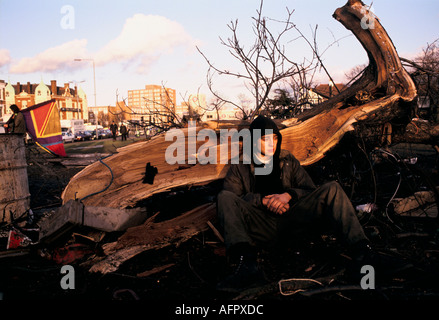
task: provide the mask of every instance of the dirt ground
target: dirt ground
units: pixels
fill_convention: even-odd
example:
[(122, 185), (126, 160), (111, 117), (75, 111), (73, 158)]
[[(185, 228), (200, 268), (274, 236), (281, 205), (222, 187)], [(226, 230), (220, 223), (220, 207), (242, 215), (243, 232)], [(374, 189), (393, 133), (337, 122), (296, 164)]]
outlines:
[[(388, 217), (382, 208), (363, 215), (360, 220), (376, 249), (387, 255), (393, 255), (412, 263), (414, 267), (392, 277), (377, 281), (375, 290), (364, 290), (344, 274), (349, 258), (345, 249), (337, 240), (336, 235), (328, 234), (299, 239), (293, 247), (261, 251), (259, 261), (268, 279), (267, 285), (238, 294), (221, 293), (215, 290), (216, 283), (229, 273), (223, 246), (211, 229), (201, 233), (177, 247), (170, 246), (159, 250), (145, 252), (125, 262), (116, 272), (104, 275), (90, 273), (83, 263), (93, 255), (90, 251), (97, 252), (102, 244), (116, 239), (121, 233), (105, 234), (100, 241), (94, 242), (72, 239), (71, 233), (51, 248), (43, 248), (37, 243), (23, 248), (23, 255), (14, 256), (0, 255), (0, 295), (6, 300), (34, 299), (65, 300), (140, 300), (145, 301), (162, 300), (217, 301), (237, 299), (278, 301), (283, 302), (324, 300), (329, 301), (368, 300), (439, 300), (439, 238), (438, 219), (399, 217)], [(28, 152), (28, 170), (31, 199), (31, 207), (37, 216), (59, 205), (61, 192), (73, 175), (80, 171), (83, 167), (66, 167), (59, 162), (50, 160), (50, 156), (34, 151)], [(307, 169), (318, 184), (323, 179), (337, 179), (344, 185), (348, 194), (352, 193), (353, 203), (357, 205), (366, 201), (372, 187), (364, 188), (361, 183), (369, 184), (366, 178), (356, 180), (356, 191), (352, 192), (354, 183), (346, 176), (336, 176), (335, 172), (340, 172), (333, 163), (336, 158), (340, 167), (345, 167), (340, 158), (329, 155), (326, 161)], [(55, 251), (77, 243), (83, 244), (77, 251), (71, 249), (77, 258), (69, 264), (75, 269), (75, 289), (62, 289), (60, 283), (64, 276), (61, 272), (61, 265), (41, 254), (50, 250)], [(430, 177), (437, 180), (438, 154), (429, 149), (404, 146), (398, 152), (407, 152), (410, 157), (416, 156), (418, 164), (427, 169)], [(382, 171), (390, 175), (383, 178), (390, 190), (380, 189), (380, 181), (375, 182), (379, 196), (375, 198), (378, 204), (394, 192), (395, 186), (391, 184), (391, 170), (387, 167)], [(293, 293), (292, 287), (299, 282), (291, 279), (319, 279), (320, 284), (314, 283), (304, 291)], [(77, 227), (71, 232), (86, 235), (92, 234), (93, 230)], [(359, 172), (363, 163), (358, 160), (355, 166)], [(1, 237), (0, 244), (4, 249), (6, 239)], [(151, 270), (156, 271), (147, 276), (141, 274)]]

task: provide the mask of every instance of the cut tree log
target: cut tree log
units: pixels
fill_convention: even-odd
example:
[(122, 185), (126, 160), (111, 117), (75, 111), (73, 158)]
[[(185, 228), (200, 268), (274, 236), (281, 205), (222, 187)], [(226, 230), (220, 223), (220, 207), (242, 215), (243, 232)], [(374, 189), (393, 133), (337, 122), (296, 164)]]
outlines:
[[(415, 98), (417, 94), (415, 84), (402, 65), (396, 50), (390, 38), (378, 19), (371, 15), (373, 28), (363, 28), (361, 23), (365, 16), (366, 10), (362, 2), (358, 0), (350, 0), (346, 5), (336, 10), (333, 16), (356, 36), (368, 54), (369, 64), (360, 78), (344, 91), (299, 117), (297, 122), (281, 131), (283, 137), (282, 148), (290, 150), (303, 165), (310, 165), (322, 159), (328, 151), (335, 147), (347, 132), (364, 129), (366, 127), (380, 127), (397, 119), (398, 123), (409, 123), (413, 114)], [(225, 177), (229, 164), (221, 164), (169, 165), (165, 159), (165, 151), (172, 141), (166, 141), (164, 133), (149, 141), (141, 142), (119, 149), (117, 153), (104, 160), (105, 164), (97, 162), (89, 166), (72, 178), (62, 195), (63, 201), (87, 197), (83, 201), (87, 205), (121, 208), (135, 207), (139, 201), (157, 193), (168, 191), (178, 187), (205, 184)], [(158, 170), (153, 184), (142, 183), (145, 172), (145, 166), (148, 162)], [(187, 151), (188, 130), (185, 129)], [(197, 150), (203, 142), (198, 142)]]

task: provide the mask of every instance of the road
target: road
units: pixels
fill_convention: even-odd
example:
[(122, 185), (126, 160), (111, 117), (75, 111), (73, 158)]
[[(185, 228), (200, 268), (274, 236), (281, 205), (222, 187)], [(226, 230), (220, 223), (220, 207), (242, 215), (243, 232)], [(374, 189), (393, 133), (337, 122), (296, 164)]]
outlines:
[(67, 154), (77, 154), (100, 153), (105, 154), (110, 153), (114, 153), (119, 148), (130, 144), (134, 142), (139, 141), (145, 140), (145, 136), (138, 137), (130, 137), (125, 141), (121, 141), (121, 137), (118, 137), (115, 142), (112, 138), (97, 140), (76, 142), (70, 143), (63, 143)]

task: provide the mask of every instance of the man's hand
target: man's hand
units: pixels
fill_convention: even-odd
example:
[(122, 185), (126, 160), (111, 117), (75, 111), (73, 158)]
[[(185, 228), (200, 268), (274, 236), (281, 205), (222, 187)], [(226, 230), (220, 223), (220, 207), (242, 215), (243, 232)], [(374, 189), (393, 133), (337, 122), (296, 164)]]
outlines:
[(274, 194), (265, 196), (262, 200), (262, 204), (265, 206), (271, 211), (277, 214), (282, 214), (286, 212), (289, 208), (289, 201), (291, 200), (291, 196), (287, 193), (282, 193), (284, 194)]

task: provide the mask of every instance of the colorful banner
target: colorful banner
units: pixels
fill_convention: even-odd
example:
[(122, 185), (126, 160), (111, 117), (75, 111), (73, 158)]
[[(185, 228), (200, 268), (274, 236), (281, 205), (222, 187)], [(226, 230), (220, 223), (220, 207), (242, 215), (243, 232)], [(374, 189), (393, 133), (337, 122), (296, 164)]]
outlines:
[(56, 100), (52, 99), (22, 110), (21, 111), (25, 117), (27, 130), (34, 142), (46, 151), (54, 155), (65, 157), (67, 156), (63, 144), (61, 126), (59, 113)]

